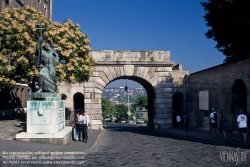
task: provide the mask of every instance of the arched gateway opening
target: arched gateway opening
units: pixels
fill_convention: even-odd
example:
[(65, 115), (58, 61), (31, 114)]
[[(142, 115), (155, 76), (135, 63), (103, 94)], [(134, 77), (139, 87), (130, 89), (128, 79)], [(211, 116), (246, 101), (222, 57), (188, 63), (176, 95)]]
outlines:
[[(126, 82), (125, 79), (131, 80), (136, 82), (143, 86), (146, 91), (146, 95), (148, 99), (147, 110), (147, 115), (148, 119), (147, 126), (151, 128), (153, 128), (154, 122), (154, 111), (153, 113), (154, 108), (154, 104), (152, 102), (154, 101), (155, 97), (153, 86), (148, 82), (144, 79), (139, 77), (131, 76), (122, 76), (124, 77), (119, 77), (115, 79), (109, 83), (107, 85), (118, 80), (123, 80), (125, 81), (121, 86), (125, 87), (126, 86)], [(122, 102), (126, 102), (126, 104), (128, 100), (127, 98), (123, 98)], [(114, 92), (114, 95), (117, 96), (118, 94)], [(128, 85), (128, 89), (131, 90), (131, 89)], [(131, 95), (131, 91), (129, 91), (130, 96)], [(122, 91), (120, 91), (124, 93), (126, 92)], [(126, 95), (125, 95), (126, 97), (128, 96)], [(125, 88), (120, 88), (123, 89)], [(130, 102), (131, 104), (131, 99)], [(114, 89), (113, 91), (115, 91)]]
[(243, 110), (246, 116), (247, 114), (247, 96), (246, 87), (244, 83), (241, 79), (239, 79), (234, 82), (232, 90), (232, 108), (234, 120), (233, 125), (233, 129), (236, 129), (237, 127), (237, 117), (239, 114), (239, 110)]
[(84, 95), (83, 94), (78, 92), (79, 93), (75, 93), (73, 97), (74, 105), (74, 111), (79, 110), (84, 110)]
[(173, 94), (173, 127), (177, 127), (177, 125), (176, 116), (178, 115), (182, 116), (180, 117), (183, 118), (182, 115), (183, 117), (184, 112), (183, 114), (184, 110), (184, 97), (182, 93), (181, 92), (177, 92)]

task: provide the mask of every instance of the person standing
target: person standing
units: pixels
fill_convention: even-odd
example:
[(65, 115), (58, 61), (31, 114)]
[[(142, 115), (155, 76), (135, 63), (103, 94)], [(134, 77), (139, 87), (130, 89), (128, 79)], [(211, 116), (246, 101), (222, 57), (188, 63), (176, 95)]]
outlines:
[(185, 126), (185, 130), (188, 131), (188, 125), (190, 121), (190, 120), (186, 112), (185, 112), (183, 116), (184, 126)]
[(237, 117), (238, 127), (238, 141), (240, 141), (241, 134), (243, 133), (244, 135), (244, 141), (246, 144), (247, 134), (247, 116), (245, 115), (244, 114), (243, 110), (241, 110), (239, 111), (240, 115)]
[[(218, 138), (219, 133), (218, 128), (218, 115), (214, 108), (212, 108), (212, 113), (210, 115), (211, 127), (212, 125), (214, 137), (217, 137)], [(217, 136), (216, 135), (217, 132)]]
[(181, 118), (179, 114), (176, 116), (177, 125), (180, 129), (181, 127)]
[(224, 122), (225, 124), (225, 120), (222, 112), (221, 111), (219, 117), (218, 122), (219, 132), (222, 131), (224, 135), (224, 140), (227, 140), (226, 135), (226, 131), (225, 133), (226, 129)]
[(79, 141), (80, 135), (80, 124), (81, 124), (80, 120), (80, 116), (78, 112), (76, 112), (75, 123), (75, 141)]
[(81, 117), (82, 121), (82, 136), (83, 142), (87, 143), (88, 139), (88, 129), (89, 119), (86, 113), (86, 111), (84, 111), (82, 115), (82, 119)]

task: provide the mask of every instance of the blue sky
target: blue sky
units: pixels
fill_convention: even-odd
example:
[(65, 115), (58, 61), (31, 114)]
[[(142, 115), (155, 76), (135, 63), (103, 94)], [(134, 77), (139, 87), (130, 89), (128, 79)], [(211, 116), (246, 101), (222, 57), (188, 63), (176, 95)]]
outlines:
[[(198, 0), (53, 0), (53, 11), (52, 20), (62, 22), (66, 19), (70, 19), (75, 23), (81, 24), (81, 31), (87, 34), (91, 42), (91, 46), (92, 50), (165, 50), (170, 51), (170, 59), (177, 64), (179, 63), (183, 65), (183, 69), (187, 70), (191, 73), (223, 63), (224, 57), (215, 47), (216, 43), (212, 40), (206, 38), (204, 34), (208, 29), (203, 18), (205, 13)], [(121, 82), (117, 81), (110, 84), (108, 86), (120, 86)], [(138, 86), (131, 82), (127, 82), (133, 87)]]

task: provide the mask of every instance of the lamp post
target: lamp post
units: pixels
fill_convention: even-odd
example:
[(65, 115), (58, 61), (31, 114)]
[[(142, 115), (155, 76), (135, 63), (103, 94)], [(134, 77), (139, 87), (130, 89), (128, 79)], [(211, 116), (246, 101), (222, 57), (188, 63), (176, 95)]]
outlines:
[(128, 104), (127, 102), (128, 108), (128, 113), (127, 111), (128, 116), (128, 120), (129, 122), (129, 117), (131, 113), (130, 114), (129, 107), (129, 93), (127, 83), (127, 79), (126, 82), (125, 91), (127, 91), (128, 99)]
[(129, 120), (130, 113), (129, 108), (129, 93), (127, 85), (125, 88), (126, 92), (127, 90), (128, 100), (128, 104), (127, 102), (128, 109), (128, 113), (127, 111), (128, 117), (128, 122)]
[(128, 120), (129, 122), (129, 117), (131, 113), (130, 114), (129, 107), (129, 95), (127, 83), (127, 79), (126, 82), (126, 86), (124, 87), (120, 87), (120, 89), (123, 89), (124, 88), (127, 93), (128, 97), (128, 103), (127, 101), (128, 110), (127, 115), (128, 113)]

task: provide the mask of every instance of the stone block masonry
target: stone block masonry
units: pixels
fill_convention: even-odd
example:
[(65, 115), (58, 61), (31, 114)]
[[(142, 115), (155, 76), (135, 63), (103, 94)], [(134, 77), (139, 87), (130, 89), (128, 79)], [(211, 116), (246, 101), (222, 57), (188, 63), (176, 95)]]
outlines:
[[(233, 63), (227, 64), (223, 64), (213, 67), (191, 74), (185, 79), (186, 95), (186, 106), (192, 121), (191, 123), (191, 127), (199, 129), (204, 129), (209, 130), (210, 125), (207, 123), (210, 112), (213, 107), (218, 112), (223, 112), (226, 121), (225, 122), (227, 131), (233, 131), (237, 130), (237, 124), (236, 120), (239, 113), (237, 112), (241, 109), (243, 109), (247, 115), (249, 120), (250, 113), (250, 58), (245, 60)], [(199, 91), (209, 91), (209, 110), (199, 110)], [(249, 121), (248, 122), (248, 127), (250, 127)]]
[[(93, 125), (94, 130), (102, 128), (102, 111), (101, 100), (102, 92), (109, 83), (119, 79), (129, 79), (138, 82), (146, 89), (148, 97), (148, 113), (149, 121), (148, 126), (152, 128), (165, 129), (173, 127), (173, 117), (172, 102), (173, 104), (172, 96), (175, 83), (175, 74), (181, 81), (187, 73), (187, 71), (183, 71), (181, 65), (175, 66), (174, 62), (170, 61), (170, 51), (125, 51), (103, 50), (98, 51), (91, 51), (90, 54), (97, 62), (93, 73), (88, 82), (84, 83), (82, 89), (76, 92), (69, 91), (74, 88), (74, 85), (62, 85), (59, 89), (59, 94), (64, 94), (74, 96), (75, 93), (81, 93), (84, 97), (83, 104), (84, 102), (84, 108), (89, 116), (92, 115)], [(67, 98), (64, 102), (68, 105), (67, 108), (72, 108), (72, 112), (77, 109), (73, 98)], [(92, 105), (91, 104), (90, 94), (93, 90), (95, 93), (95, 98)], [(179, 84), (179, 88), (184, 92), (183, 86)], [(67, 89), (67, 87), (71, 87), (71, 89)]]

